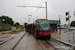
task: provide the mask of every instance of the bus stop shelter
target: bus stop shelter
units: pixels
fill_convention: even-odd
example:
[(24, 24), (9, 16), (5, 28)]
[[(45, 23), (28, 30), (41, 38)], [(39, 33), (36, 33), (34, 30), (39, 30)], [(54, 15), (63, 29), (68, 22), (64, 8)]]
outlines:
[(51, 32), (57, 32), (57, 28), (61, 22), (58, 20), (49, 20), (49, 23), (51, 27)]

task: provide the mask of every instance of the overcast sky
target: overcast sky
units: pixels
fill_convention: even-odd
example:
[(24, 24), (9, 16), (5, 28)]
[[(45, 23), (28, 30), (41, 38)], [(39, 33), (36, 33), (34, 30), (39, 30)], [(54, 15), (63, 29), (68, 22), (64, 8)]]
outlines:
[[(38, 9), (40, 8), (36, 8), (30, 7), (32, 8), (28, 7), (16, 7), (19, 6), (41, 6), (45, 7), (45, 1), (47, 1), (47, 5), (48, 9), (47, 12), (48, 10), (48, 19), (51, 20), (58, 20), (59, 18), (59, 14), (61, 19), (61, 24), (68, 24), (68, 22), (66, 22), (65, 17), (66, 19), (65, 12), (70, 11), (70, 15), (71, 15), (70, 21), (71, 21), (75, 20), (75, 18), (73, 14), (74, 14), (75, 8), (75, 0), (0, 0), (0, 16), (4, 15), (7, 16), (11, 17), (15, 22), (19, 22), (21, 24), (25, 23), (23, 22), (28, 22), (28, 19), (24, 19), (24, 18), (28, 18), (28, 15), (32, 15), (32, 18), (35, 18), (37, 19), (37, 15), (39, 19), (40, 18), (46, 18), (46, 14), (45, 10), (46, 12), (45, 8), (42, 8)], [(31, 21), (29, 22), (33, 22), (33, 21), (31, 18)]]

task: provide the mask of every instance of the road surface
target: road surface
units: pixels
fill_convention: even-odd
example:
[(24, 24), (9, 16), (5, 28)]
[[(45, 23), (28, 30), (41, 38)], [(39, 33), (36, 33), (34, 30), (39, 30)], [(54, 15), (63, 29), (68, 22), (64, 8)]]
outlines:
[[(14, 38), (3, 44), (3, 45), (0, 46), (0, 50), (55, 50), (53, 47), (55, 47), (56, 48), (56, 50), (72, 50), (73, 49), (59, 42), (57, 42), (57, 41), (52, 39), (50, 41), (49, 39), (45, 39), (45, 40), (44, 39), (37, 39), (31, 33), (25, 32), (25, 31), (18, 34), (16, 34), (16, 36)], [(52, 44), (50, 45), (46, 41), (47, 41)], [(51, 45), (53, 45), (53, 47)], [(21, 37), (22, 37), (22, 40)], [(45, 41), (45, 40), (47, 40)], [(18, 44), (16, 45), (16, 44)], [(14, 46), (16, 46), (14, 47)], [(25, 34), (25, 35), (24, 34)], [(24, 36), (23, 35), (24, 35)], [(23, 37), (22, 36), (23, 36)], [(21, 39), (21, 40), (20, 39)], [(20, 40), (20, 41), (19, 40)], [(18, 42), (19, 41), (19, 42)], [(17, 42), (18, 42), (18, 43)], [(14, 49), (13, 49), (14, 48)]]

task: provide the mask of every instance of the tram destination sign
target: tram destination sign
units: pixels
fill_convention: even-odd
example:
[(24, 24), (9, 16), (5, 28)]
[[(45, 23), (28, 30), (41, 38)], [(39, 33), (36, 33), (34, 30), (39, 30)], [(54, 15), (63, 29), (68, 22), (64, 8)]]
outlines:
[(47, 20), (37, 20), (40, 22), (47, 22)]

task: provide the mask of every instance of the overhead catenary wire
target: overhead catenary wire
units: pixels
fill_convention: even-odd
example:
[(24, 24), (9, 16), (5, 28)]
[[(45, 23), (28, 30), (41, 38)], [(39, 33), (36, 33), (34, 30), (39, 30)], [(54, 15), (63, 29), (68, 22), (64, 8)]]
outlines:
[[(43, 0), (41, 0), (39, 4), (39, 7), (41, 5), (42, 1)], [(37, 8), (37, 10), (35, 11), (37, 11), (41, 8)]]
[(37, 14), (38, 10), (40, 10), (40, 7), (41, 7), (42, 7), (45, 2), (45, 0), (41, 0), (40, 4), (38, 5), (40, 6), (39, 8), (38, 7), (36, 11), (31, 14), (33, 14), (37, 16), (39, 16)]
[[(26, 6), (26, 4), (25, 0), (23, 0), (24, 4), (24, 6)], [(27, 15), (28, 13), (26, 7), (25, 7), (26, 13)]]
[[(44, 1), (42, 0), (41, 0), (39, 4), (39, 7), (41, 5), (42, 7), (42, 5), (45, 1), (45, 0)], [(36, 11), (31, 14), (33, 14), (39, 10), (40, 8), (41, 7), (37, 8), (37, 10)], [(42, 3), (42, 2), (43, 2), (43, 3)]]
[[(44, 3), (45, 0), (42, 0), (40, 1), (39, 6), (36, 6), (37, 10), (35, 12), (32, 13), (33, 14), (36, 12), (41, 8), (42, 5)], [(23, 0), (24, 1), (24, 6), (20, 6), (20, 7), (25, 7), (25, 10), (27, 10), (26, 7), (28, 7), (28, 6), (26, 6), (26, 4), (25, 4), (25, 0)], [(44, 2), (42, 3), (42, 1)], [(28, 14), (27, 11), (26, 12)], [(44, 8), (42, 7), (42, 8)], [(40, 5), (41, 5), (41, 6)], [(29, 6), (30, 7), (30, 6)], [(32, 7), (32, 6), (31, 6)]]

